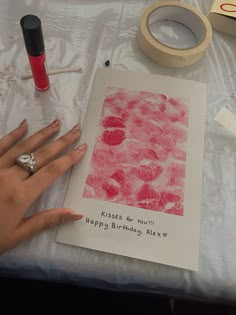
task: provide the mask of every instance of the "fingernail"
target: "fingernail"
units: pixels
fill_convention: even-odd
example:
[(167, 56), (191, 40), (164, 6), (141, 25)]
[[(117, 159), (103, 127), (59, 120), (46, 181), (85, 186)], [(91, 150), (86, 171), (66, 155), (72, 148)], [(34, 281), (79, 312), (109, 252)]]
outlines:
[(73, 132), (79, 132), (80, 130), (80, 124), (79, 123), (75, 125), (71, 130)]
[(69, 214), (66, 216), (66, 220), (71, 221), (75, 221), (79, 220), (83, 218), (83, 215), (79, 214)]
[(26, 125), (27, 121), (27, 119), (24, 119), (19, 125), (19, 127), (22, 127)]
[(71, 217), (74, 221), (79, 220), (83, 218), (83, 215), (79, 214), (73, 214), (75, 215), (71, 215)]
[(87, 148), (87, 144), (85, 143), (81, 145), (74, 150), (79, 151), (81, 152), (86, 150)]
[(58, 118), (54, 120), (48, 127), (58, 127), (60, 124), (60, 119)]

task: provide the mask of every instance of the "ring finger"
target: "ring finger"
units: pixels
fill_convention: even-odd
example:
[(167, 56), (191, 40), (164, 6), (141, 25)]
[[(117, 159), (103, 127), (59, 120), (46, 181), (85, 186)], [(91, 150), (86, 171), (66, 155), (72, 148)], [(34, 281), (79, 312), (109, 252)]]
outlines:
[(59, 119), (55, 119), (49, 126), (43, 128), (31, 136), (22, 141), (14, 146), (4, 154), (1, 156), (0, 165), (1, 168), (6, 168), (10, 167), (15, 164), (16, 159), (18, 155), (24, 152), (32, 152), (36, 149), (47, 140), (51, 137), (57, 132), (59, 131), (61, 124)]
[[(50, 143), (45, 145), (34, 152), (34, 156), (37, 164), (37, 167), (40, 168), (47, 164), (49, 162), (65, 149), (75, 142), (79, 137), (80, 135), (80, 125), (76, 124), (70, 131), (56, 140)], [(19, 165), (15, 165), (13, 168), (17, 170), (19, 174), (21, 179), (23, 180), (29, 177), (29, 172), (23, 168), (18, 166)]]

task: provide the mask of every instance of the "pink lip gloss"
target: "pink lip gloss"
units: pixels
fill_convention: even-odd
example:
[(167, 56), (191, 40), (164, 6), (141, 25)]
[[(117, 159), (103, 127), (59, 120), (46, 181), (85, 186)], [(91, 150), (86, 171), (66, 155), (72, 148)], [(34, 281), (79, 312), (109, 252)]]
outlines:
[(27, 15), (22, 17), (20, 21), (26, 49), (34, 81), (36, 89), (41, 91), (45, 91), (50, 87), (49, 78), (47, 74), (46, 67), (46, 58), (44, 42), (41, 23), (40, 19), (34, 15)]

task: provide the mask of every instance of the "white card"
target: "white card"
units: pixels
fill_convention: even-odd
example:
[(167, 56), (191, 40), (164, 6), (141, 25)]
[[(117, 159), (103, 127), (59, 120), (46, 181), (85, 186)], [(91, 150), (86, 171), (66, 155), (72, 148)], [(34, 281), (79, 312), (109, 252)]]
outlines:
[(202, 169), (204, 140), (206, 84), (174, 78), (119, 70), (99, 69), (96, 75), (89, 104), (82, 131), (81, 142), (88, 142), (88, 150), (83, 159), (73, 169), (65, 200), (65, 206), (85, 215), (81, 221), (65, 224), (59, 227), (56, 240), (59, 242), (111, 253), (198, 271), (199, 247), (199, 236), (202, 183)]

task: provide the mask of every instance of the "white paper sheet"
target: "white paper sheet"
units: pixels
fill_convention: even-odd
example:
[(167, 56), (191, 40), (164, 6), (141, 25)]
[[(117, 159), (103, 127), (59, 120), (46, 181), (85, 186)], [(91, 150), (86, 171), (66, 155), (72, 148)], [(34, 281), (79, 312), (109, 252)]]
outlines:
[(85, 214), (81, 221), (60, 226), (56, 241), (69, 244), (160, 263), (193, 270), (198, 270), (199, 244), (199, 234), (202, 182), (202, 165), (204, 138), (204, 115), (206, 95), (206, 86), (202, 83), (167, 77), (124, 71), (103, 69), (97, 71), (83, 128), (81, 142), (88, 142), (88, 150), (83, 160), (73, 169), (65, 200), (64, 206)]
[(230, 111), (226, 108), (224, 106), (216, 116), (214, 120), (220, 124), (220, 125), (224, 127), (233, 134), (236, 135), (236, 116)]

